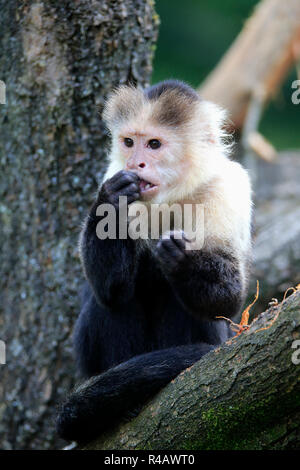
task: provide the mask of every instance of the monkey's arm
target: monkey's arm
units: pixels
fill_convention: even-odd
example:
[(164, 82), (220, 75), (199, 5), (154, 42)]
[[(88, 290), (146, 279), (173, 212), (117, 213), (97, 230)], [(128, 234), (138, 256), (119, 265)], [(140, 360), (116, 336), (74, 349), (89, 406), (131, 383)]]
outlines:
[(181, 240), (177, 240), (171, 235), (170, 239), (160, 240), (157, 247), (156, 254), (160, 260), (164, 273), (172, 286), (175, 294), (187, 310), (196, 315), (204, 315), (208, 319), (212, 319), (219, 315), (223, 315), (227, 317), (232, 317), (238, 312), (242, 305), (243, 299), (242, 279), (236, 261), (232, 257), (221, 251), (207, 251), (203, 250), (195, 251), (187, 251), (184, 249), (185, 243)]
[(99, 239), (96, 232), (96, 227), (101, 218), (96, 215), (97, 208), (101, 204), (112, 204), (117, 213), (117, 222), (116, 233), (118, 238), (118, 226), (119, 196), (127, 196), (127, 200), (128, 204), (139, 198), (139, 187), (137, 183), (137, 176), (130, 172), (121, 171), (102, 184), (96, 200), (91, 209), (84, 228), (81, 239), (81, 256), (85, 273), (98, 303), (113, 309), (117, 308), (132, 297), (134, 293), (135, 278), (137, 269), (137, 261), (136, 252), (133, 240), (128, 237), (125, 239)]

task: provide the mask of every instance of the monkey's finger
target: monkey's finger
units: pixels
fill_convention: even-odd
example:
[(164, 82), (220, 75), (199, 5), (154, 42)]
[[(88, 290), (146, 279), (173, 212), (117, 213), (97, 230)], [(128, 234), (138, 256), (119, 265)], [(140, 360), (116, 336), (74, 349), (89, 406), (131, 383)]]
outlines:
[(135, 181), (139, 179), (139, 177), (134, 172), (125, 170), (121, 170), (116, 173), (109, 179), (112, 181), (117, 181), (123, 178)]
[[(129, 191), (123, 191), (114, 195), (114, 199), (119, 205), (121, 204), (122, 206), (126, 204), (126, 203), (129, 204), (139, 199), (140, 198), (140, 194), (138, 190), (131, 189), (133, 190)], [(122, 197), (126, 197), (126, 201), (120, 200), (119, 198)]]
[(134, 173), (132, 172), (128, 172), (124, 170), (121, 170), (121, 171), (115, 174), (110, 180), (110, 186), (112, 191), (116, 191), (132, 183), (136, 183), (137, 184), (139, 180), (138, 176)]
[(140, 193), (140, 189), (138, 184), (134, 183), (130, 183), (129, 185), (123, 187), (120, 191), (120, 195), (125, 195), (123, 196), (129, 195), (133, 193)]
[(127, 196), (127, 203), (129, 204), (133, 202), (134, 202), (140, 198), (140, 193), (136, 192), (136, 193), (131, 194)]

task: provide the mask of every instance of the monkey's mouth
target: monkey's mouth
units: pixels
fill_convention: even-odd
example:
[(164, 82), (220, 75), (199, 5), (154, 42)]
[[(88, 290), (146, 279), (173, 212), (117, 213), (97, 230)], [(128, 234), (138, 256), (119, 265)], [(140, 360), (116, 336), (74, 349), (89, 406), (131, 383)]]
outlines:
[(148, 181), (141, 179), (140, 180), (139, 185), (141, 193), (145, 193), (157, 187), (158, 186)]

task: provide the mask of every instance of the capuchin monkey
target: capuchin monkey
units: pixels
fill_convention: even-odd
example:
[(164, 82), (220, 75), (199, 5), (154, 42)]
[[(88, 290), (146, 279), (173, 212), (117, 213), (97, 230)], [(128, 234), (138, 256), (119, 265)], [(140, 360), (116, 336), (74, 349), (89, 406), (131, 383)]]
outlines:
[[(168, 80), (143, 90), (128, 86), (120, 86), (108, 99), (103, 116), (111, 134), (112, 142), (108, 169), (84, 225), (80, 239), (80, 251), (83, 268), (87, 281), (83, 294), (81, 311), (75, 327), (74, 344), (78, 367), (85, 381), (72, 393), (61, 407), (57, 422), (58, 434), (67, 440), (87, 441), (103, 432), (120, 420), (135, 414), (146, 401), (178, 375), (231, 336), (227, 321), (216, 320), (216, 316), (235, 317), (240, 311), (246, 294), (251, 252), (251, 191), (248, 174), (239, 163), (231, 161), (228, 156), (230, 149), (224, 140), (224, 111), (214, 104), (201, 99), (195, 91), (181, 81)], [(176, 229), (163, 234), (156, 240), (135, 240), (131, 238), (99, 239), (95, 230), (101, 217), (97, 215), (97, 208), (102, 204), (111, 204), (120, 212), (119, 196), (127, 196), (129, 207), (140, 202), (148, 207), (154, 204), (193, 203), (202, 204), (204, 208), (204, 239), (202, 249), (193, 249), (189, 234), (183, 233), (181, 239), (176, 237)]]

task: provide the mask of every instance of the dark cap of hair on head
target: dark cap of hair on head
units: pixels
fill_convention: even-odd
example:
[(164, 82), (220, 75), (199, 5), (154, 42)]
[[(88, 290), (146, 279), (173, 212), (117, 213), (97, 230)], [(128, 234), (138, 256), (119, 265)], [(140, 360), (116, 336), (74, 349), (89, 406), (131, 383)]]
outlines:
[(178, 80), (168, 80), (156, 84), (145, 90), (145, 95), (149, 101), (153, 102), (154, 105), (152, 115), (153, 120), (159, 125), (178, 128), (186, 124), (191, 118), (195, 105), (199, 102), (200, 98), (197, 92), (188, 85)]
[(197, 101), (201, 98), (196, 91), (187, 84), (181, 81), (177, 80), (169, 79), (171, 80), (166, 80), (145, 89), (145, 93), (146, 97), (150, 100), (155, 100), (159, 98), (164, 92), (171, 90), (175, 90), (179, 93), (193, 101)]

